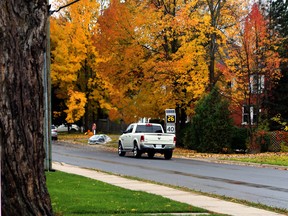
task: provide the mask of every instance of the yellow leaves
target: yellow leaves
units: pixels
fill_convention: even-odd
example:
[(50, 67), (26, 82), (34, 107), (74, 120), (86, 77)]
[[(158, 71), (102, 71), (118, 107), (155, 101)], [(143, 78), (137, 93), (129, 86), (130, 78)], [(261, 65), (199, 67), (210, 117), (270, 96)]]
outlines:
[(77, 121), (84, 115), (85, 111), (85, 105), (87, 101), (87, 98), (85, 97), (85, 93), (80, 92), (71, 90), (69, 90), (68, 94), (69, 98), (66, 103), (68, 109), (64, 111), (67, 113), (66, 121), (69, 123), (73, 123), (76, 121)]
[(100, 101), (99, 99), (100, 108), (104, 110), (110, 110), (112, 108), (111, 104), (106, 102), (106, 100), (102, 99)]
[[(51, 17), (50, 27), (51, 37), (51, 78), (52, 84), (56, 93), (57, 97), (64, 100), (68, 109), (66, 110), (67, 116), (66, 120), (71, 123), (80, 119), (85, 114), (85, 104), (88, 103), (87, 109), (92, 109), (91, 100), (95, 95), (95, 98), (100, 100), (104, 97), (99, 91), (101, 92), (101, 82), (95, 71), (93, 70), (101, 60), (98, 56), (95, 45), (95, 36), (98, 30), (97, 23), (99, 12), (99, 2), (92, 0), (82, 0), (62, 10), (56, 17)], [(60, 6), (66, 5), (67, 1), (61, 0)], [(107, 107), (107, 105), (103, 105), (103, 107)]]
[(113, 121), (115, 121), (121, 119), (120, 114), (116, 108), (111, 108), (109, 111), (109, 119)]
[(51, 33), (52, 57), (51, 74), (52, 82), (71, 82), (76, 81), (70, 75), (70, 80), (66, 80), (66, 74), (75, 74), (79, 71), (81, 67), (81, 63), (91, 55), (97, 56), (93, 43), (92, 37), (96, 30), (96, 23), (98, 15), (98, 10), (99, 4), (95, 1), (86, 0), (82, 0), (75, 4), (71, 5), (66, 13), (70, 15), (67, 17), (51, 18), (51, 27), (50, 31)]
[(288, 131), (288, 122), (283, 121), (282, 116), (281, 118), (281, 114), (277, 114), (276, 116), (271, 119), (272, 120), (283, 126), (283, 130), (286, 131)]

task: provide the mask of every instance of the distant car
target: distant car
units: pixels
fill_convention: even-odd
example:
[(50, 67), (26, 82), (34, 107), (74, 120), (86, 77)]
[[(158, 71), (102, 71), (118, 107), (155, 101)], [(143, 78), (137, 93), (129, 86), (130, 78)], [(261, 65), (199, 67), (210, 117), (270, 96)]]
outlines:
[(97, 134), (99, 135), (94, 135), (89, 138), (88, 140), (88, 144), (104, 144), (113, 140), (108, 136), (104, 134)]
[(58, 136), (57, 129), (55, 125), (51, 125), (51, 134), (52, 140), (58, 140)]
[[(59, 132), (68, 132), (68, 125), (64, 124), (63, 124), (59, 126), (58, 125), (57, 130)], [(80, 130), (79, 126), (75, 124), (71, 124), (70, 127), (70, 131), (72, 132), (76, 132)]]

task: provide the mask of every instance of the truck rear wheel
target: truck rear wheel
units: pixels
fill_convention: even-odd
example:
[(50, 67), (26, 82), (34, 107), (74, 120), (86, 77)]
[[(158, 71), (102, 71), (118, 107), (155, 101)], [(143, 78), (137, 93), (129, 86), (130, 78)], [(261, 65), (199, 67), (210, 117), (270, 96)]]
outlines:
[(172, 157), (173, 152), (171, 151), (168, 151), (164, 152), (164, 158), (167, 160), (171, 159)]
[(141, 153), (142, 154), (137, 145), (138, 144), (134, 144), (133, 152), (133, 156), (137, 158), (141, 157)]

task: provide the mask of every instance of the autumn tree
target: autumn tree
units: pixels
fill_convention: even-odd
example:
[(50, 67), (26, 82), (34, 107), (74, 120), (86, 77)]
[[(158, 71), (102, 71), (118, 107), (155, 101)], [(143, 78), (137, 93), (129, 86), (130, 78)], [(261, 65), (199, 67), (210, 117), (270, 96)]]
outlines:
[(216, 41), (219, 40), (219, 35), (216, 34), (219, 33), (219, 28), (221, 24), (220, 22), (224, 19), (222, 19), (222, 14), (221, 14), (224, 9), (225, 4), (227, 4), (226, 0), (212, 1), (214, 0), (207, 0), (207, 4), (209, 9), (210, 14), (210, 18), (211, 32), (209, 35), (209, 48), (208, 46), (209, 54), (209, 79), (210, 91), (215, 86), (216, 82), (215, 73), (215, 69), (216, 55), (218, 51), (218, 46), (216, 45), (220, 43)]
[[(99, 19), (99, 27), (100, 29), (97, 42), (97, 49), (104, 61), (100, 63), (98, 69), (102, 73), (101, 78), (107, 81), (106, 89), (109, 93), (109, 97), (112, 108), (110, 114), (114, 118), (119, 118), (123, 119), (127, 122), (136, 121), (141, 117), (161, 117), (164, 110), (162, 104), (163, 98), (159, 97), (164, 95), (157, 94), (154, 90), (154, 80), (144, 75), (147, 70), (148, 61), (153, 55), (150, 38), (154, 37), (152, 29), (147, 29), (153, 22), (157, 21), (154, 6), (145, 2), (140, 5), (133, 1), (122, 2), (116, 1), (111, 1), (110, 5)], [(148, 14), (151, 15), (148, 21)]]
[[(238, 11), (240, 3), (234, 4), (230, 1), (219, 8), (222, 12), (217, 15), (215, 27), (211, 26), (211, 15), (206, 1), (140, 1), (112, 1), (107, 9), (99, 19), (99, 38), (97, 49), (105, 61), (99, 65), (101, 73), (110, 81), (111, 93), (110, 101), (113, 106), (112, 112), (114, 117), (119, 116), (123, 119), (131, 117), (130, 121), (140, 117), (164, 117), (164, 109), (169, 108), (175, 108), (177, 112), (177, 118), (182, 125), (177, 125), (178, 129), (183, 127), (187, 119), (187, 115), (192, 115), (195, 104), (209, 86), (209, 71), (210, 63), (213, 62), (213, 72), (217, 62), (224, 61), (220, 58), (225, 56), (224, 48), (227, 41), (225, 37), (229, 30), (237, 21), (237, 17), (231, 16)], [(209, 57), (209, 44), (211, 40), (210, 35), (215, 32), (215, 48), (212, 62)], [(217, 75), (213, 82), (218, 80), (222, 72), (217, 68)]]
[(230, 61), (230, 69), (233, 73), (232, 80), (233, 78), (232, 92), (234, 100), (238, 101), (240, 105), (244, 104), (246, 107), (246, 111), (249, 116), (247, 120), (250, 130), (252, 130), (252, 125), (258, 127), (260, 113), (265, 119), (265, 110), (259, 110), (264, 108), (264, 103), (268, 101), (271, 96), (271, 90), (273, 86), (275, 86), (281, 75), (279, 68), (280, 62), (281, 60), (278, 53), (276, 52), (277, 48), (277, 41), (269, 32), (267, 21), (261, 12), (258, 5), (254, 4), (250, 12), (246, 18), (242, 28), (242, 32), (234, 44), (234, 48), (230, 50), (230, 59), (226, 63)]
[(221, 66), (219, 69), (219, 63), (221, 64), (227, 57), (227, 51), (229, 42), (234, 36), (234, 34), (238, 34), (239, 29), (238, 28), (242, 17), (246, 10), (246, 2), (244, 1), (220, 0), (216, 1), (212, 0), (206, 0), (206, 9), (210, 17), (209, 21), (210, 25), (210, 30), (207, 35), (208, 39), (207, 49), (207, 53), (209, 69), (209, 89), (211, 90), (223, 76), (223, 72)]
[(155, 36), (151, 40), (153, 55), (149, 60), (146, 76), (153, 80), (154, 90), (160, 97), (164, 98), (163, 105), (169, 105), (165, 108), (175, 108), (178, 121), (176, 124), (177, 134), (183, 127), (189, 114), (193, 113), (193, 105), (201, 96), (205, 89), (208, 76), (208, 66), (206, 59), (205, 45), (207, 42), (205, 35), (209, 29), (207, 13), (200, 10), (203, 5), (203, 1), (180, 2), (182, 1), (154, 1), (154, 5), (159, 15), (159, 20)]
[(135, 18), (138, 16), (133, 16), (133, 12), (134, 8), (130, 6), (130, 2), (111, 1), (108, 8), (104, 10), (98, 20), (99, 27), (99, 31), (95, 42), (97, 49), (103, 60), (98, 66), (96, 70), (101, 74), (101, 78), (105, 83), (105, 90), (109, 96), (105, 100), (112, 105), (111, 106), (109, 113), (111, 120), (122, 119), (128, 122), (136, 121), (135, 116), (138, 116), (137, 109), (133, 104), (136, 96), (139, 92), (139, 87), (141, 86), (143, 74), (141, 63), (143, 60), (144, 52), (135, 39)]
[[(179, 9), (185, 6), (184, 2), (177, 1), (173, 2), (165, 1), (144, 1), (140, 3), (135, 1), (128, 1), (121, 3), (117, 1), (112, 1), (109, 7), (99, 19), (99, 26), (101, 30), (99, 36), (101, 42), (98, 42), (100, 54), (106, 56), (107, 62), (100, 65), (101, 69), (110, 81), (111, 86), (115, 89), (112, 94), (119, 94), (111, 101), (118, 111), (123, 113), (127, 107), (129, 108), (128, 115), (132, 115), (138, 117), (162, 117), (166, 108), (180, 107), (186, 116), (185, 110), (204, 91), (203, 85), (206, 81), (207, 67), (205, 63), (205, 51), (203, 46), (205, 38), (204, 33), (206, 22), (202, 22), (204, 14), (197, 13), (195, 8), (198, 8), (198, 3), (191, 3), (181, 10)], [(194, 13), (189, 12), (189, 8), (193, 11)], [(121, 109), (120, 104), (123, 104)]]
[[(51, 75), (52, 85), (55, 93), (58, 98), (65, 101), (66, 109), (64, 110), (67, 123), (73, 123), (79, 120), (84, 116), (84, 123), (87, 129), (89, 123), (94, 120), (98, 107), (100, 106), (98, 102), (102, 97), (101, 92), (101, 81), (97, 75), (97, 73), (92, 69), (97, 62), (97, 54), (93, 42), (93, 38), (97, 30), (97, 18), (99, 14), (99, 5), (97, 1), (83, 0), (75, 4), (70, 6), (56, 16), (51, 19), (51, 49), (52, 53), (51, 68)], [(63, 112), (63, 107), (59, 110), (55, 110), (53, 111)], [(62, 1), (63, 6), (67, 1)]]
[(218, 67), (227, 57), (227, 45), (229, 38), (235, 31), (235, 27), (242, 13), (242, 9), (245, 5), (243, 1), (199, 1), (152, 1), (157, 7), (158, 14), (161, 14), (159, 18), (159, 27), (157, 31), (152, 31), (158, 33), (151, 39), (155, 39), (152, 44), (154, 49), (153, 55), (149, 62), (150, 67), (148, 71), (154, 79), (158, 78), (155, 84), (162, 87), (165, 80), (165, 91), (167, 92), (166, 103), (170, 100), (178, 112), (177, 116), (182, 125), (177, 128), (183, 128), (187, 115), (193, 115), (195, 105), (202, 96), (205, 91), (213, 88), (223, 78), (223, 71)]
[(1, 207), (2, 215), (7, 216), (16, 215), (53, 215), (52, 211), (50, 198), (47, 190), (44, 169), (44, 162), (45, 152), (43, 142), (43, 118), (44, 114), (43, 103), (43, 79), (44, 63), (47, 39), (46, 38), (48, 11), (47, 0), (31, 1), (16, 1), (2, 0), (0, 3), (1, 8), (0, 15), (0, 54), (1, 65), (0, 70), (1, 74), (0, 79), (0, 134), (1, 156)]

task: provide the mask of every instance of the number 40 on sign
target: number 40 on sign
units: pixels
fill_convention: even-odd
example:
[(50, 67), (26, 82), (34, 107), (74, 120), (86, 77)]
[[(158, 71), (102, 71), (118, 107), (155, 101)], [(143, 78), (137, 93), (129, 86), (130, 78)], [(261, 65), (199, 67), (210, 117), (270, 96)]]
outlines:
[(167, 133), (175, 133), (175, 126), (173, 125), (174, 126), (168, 125), (167, 124), (166, 129)]

